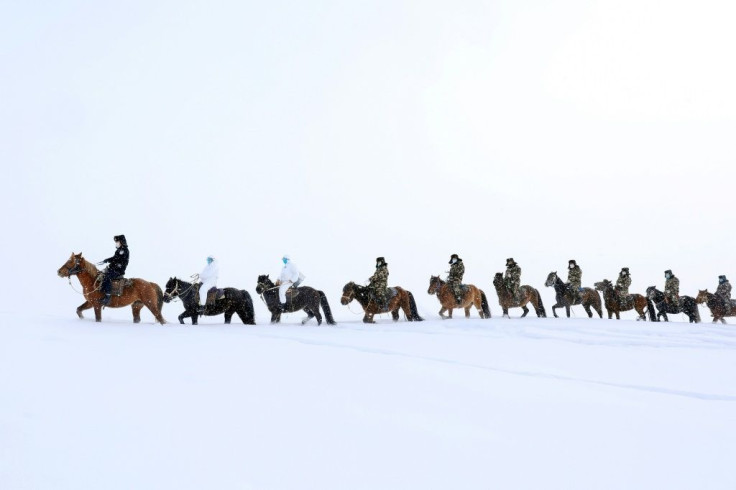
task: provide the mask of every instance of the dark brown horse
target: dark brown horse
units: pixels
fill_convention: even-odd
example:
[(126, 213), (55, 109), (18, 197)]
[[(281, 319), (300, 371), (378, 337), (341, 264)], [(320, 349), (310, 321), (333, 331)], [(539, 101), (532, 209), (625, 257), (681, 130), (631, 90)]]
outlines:
[(642, 320), (646, 321), (645, 311), (649, 311), (650, 321), (657, 321), (656, 312), (648, 307), (648, 303), (647, 298), (639, 294), (631, 294), (622, 299), (610, 280), (605, 279), (594, 284), (596, 291), (602, 291), (609, 320), (615, 312), (616, 319), (620, 319), (620, 312), (635, 309), (639, 316), (636, 320)]
[(572, 294), (576, 292), (569, 290), (567, 284), (563, 282), (556, 272), (550, 272), (544, 286), (550, 287), (554, 287), (556, 294), (556, 304), (552, 306), (553, 315), (557, 319), (556, 308), (565, 307), (568, 319), (570, 315), (571, 306), (578, 305), (582, 305), (590, 319), (593, 315), (591, 309), (591, 305), (602, 319), (602, 304), (599, 293), (595, 290), (591, 288), (582, 288), (581, 294)]
[(387, 313), (391, 313), (393, 321), (399, 321), (399, 309), (403, 310), (407, 321), (423, 321), (423, 318), (419, 315), (413, 294), (409, 291), (397, 286), (389, 289), (387, 296), (388, 302), (387, 306), (378, 305), (374, 299), (369, 288), (365, 286), (360, 286), (353, 282), (350, 282), (344, 286), (341, 299), (341, 304), (348, 305), (351, 301), (356, 300), (360, 304), (364, 311), (363, 323), (376, 323), (373, 319), (375, 314)]
[(705, 303), (710, 310), (713, 317), (713, 323), (720, 322), (726, 324), (725, 317), (736, 316), (736, 306), (731, 301), (731, 308), (727, 309), (724, 299), (710, 292), (707, 290), (700, 290), (696, 298), (696, 303), (701, 304)]
[(495, 288), (499, 299), (499, 303), (503, 310), (503, 316), (509, 319), (508, 309), (512, 307), (521, 307), (523, 311), (522, 318), (528, 314), (529, 310), (526, 305), (528, 302), (532, 304), (538, 317), (546, 317), (546, 313), (541, 296), (538, 290), (528, 285), (523, 285), (519, 287), (520, 297), (518, 301), (514, 298), (512, 292), (507, 289), (504, 282), (502, 273), (496, 273), (494, 277), (493, 282)]
[[(491, 314), (487, 298), (484, 292), (472, 284), (464, 285), (465, 290), (463, 292), (462, 301), (458, 303), (451, 287), (438, 276), (431, 276), (428, 291), (429, 295), (435, 294), (442, 306), (439, 315), (444, 319), (451, 319), (452, 315), (453, 309), (460, 308), (464, 309), (466, 318), (470, 318), (470, 308), (475, 305), (481, 319), (491, 318)], [(448, 311), (447, 317), (443, 314)]]
[[(99, 278), (100, 272), (94, 265), (83, 258), (82, 253), (78, 254), (72, 253), (70, 258), (60, 267), (57, 273), (60, 277), (67, 277), (71, 282), (71, 276), (76, 275), (81, 283), (86, 301), (76, 309), (79, 318), (83, 318), (82, 312), (87, 309), (94, 308), (96, 322), (101, 322), (102, 301), (105, 295), (100, 291), (101, 283)], [(132, 305), (134, 323), (140, 323), (140, 312), (144, 305), (149, 309), (159, 323), (164, 324), (166, 322), (162, 315), (161, 310), (163, 303), (163, 292), (157, 284), (133, 277), (131, 286), (124, 288), (120, 296), (113, 295), (107, 307), (117, 308)]]

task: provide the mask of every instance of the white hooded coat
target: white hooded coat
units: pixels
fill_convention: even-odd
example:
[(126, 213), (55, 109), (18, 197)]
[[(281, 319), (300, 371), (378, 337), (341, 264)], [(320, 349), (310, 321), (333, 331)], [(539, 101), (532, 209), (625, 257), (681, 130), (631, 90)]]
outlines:
[(200, 289), (200, 305), (204, 304), (206, 300), (207, 291), (216, 286), (219, 273), (219, 264), (217, 259), (213, 258), (212, 262), (208, 264), (205, 267), (199, 275), (199, 279), (202, 285)]
[(291, 285), (298, 281), (302, 275), (295, 264), (289, 259), (283, 267), (279, 279), (280, 283), (279, 292), (279, 297), (282, 304), (286, 302), (286, 292)]

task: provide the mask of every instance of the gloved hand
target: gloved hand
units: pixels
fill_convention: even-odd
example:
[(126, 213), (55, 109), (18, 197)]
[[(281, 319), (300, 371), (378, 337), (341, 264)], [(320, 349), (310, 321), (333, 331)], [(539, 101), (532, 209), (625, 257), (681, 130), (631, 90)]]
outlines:
[(106, 260), (105, 262), (104, 260), (99, 262), (96, 264), (101, 266), (105, 264), (106, 264)]

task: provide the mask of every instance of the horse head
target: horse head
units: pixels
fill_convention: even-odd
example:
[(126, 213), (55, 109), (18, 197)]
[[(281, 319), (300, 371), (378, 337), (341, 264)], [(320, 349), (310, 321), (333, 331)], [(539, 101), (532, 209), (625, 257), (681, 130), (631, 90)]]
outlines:
[(597, 291), (604, 292), (608, 289), (612, 288), (612, 283), (607, 278), (602, 281), (594, 283), (594, 287)]
[(82, 253), (76, 254), (72, 252), (70, 258), (58, 269), (57, 273), (59, 277), (70, 277), (79, 273), (85, 268), (86, 260), (82, 257)]
[(355, 293), (356, 284), (351, 281), (344, 286), (343, 289), (341, 300), (340, 300), (342, 305), (348, 305), (355, 297)]
[(503, 285), (503, 273), (499, 272), (495, 274), (493, 281), (494, 286), (497, 288)]
[(659, 292), (656, 288), (656, 286), (651, 286), (646, 289), (646, 296), (651, 300), (655, 300)]
[(710, 294), (707, 289), (705, 290), (699, 290), (698, 294), (696, 298), (696, 303), (699, 304), (706, 303), (710, 296), (711, 296), (711, 292)]
[(269, 275), (259, 275), (256, 288), (256, 291), (259, 295), (262, 294), (274, 286), (273, 282), (269, 279)]
[(175, 298), (180, 294), (179, 287), (180, 289), (180, 282), (178, 278), (174, 277), (170, 277), (166, 284), (163, 301), (166, 303), (168, 303)]
[(545, 282), (545, 286), (548, 287), (554, 286), (558, 277), (556, 271), (552, 272), (550, 272)]
[(443, 282), (440, 277), (439, 275), (437, 276), (431, 276), (428, 291), (427, 291), (430, 295), (438, 293), (439, 290), (443, 284)]

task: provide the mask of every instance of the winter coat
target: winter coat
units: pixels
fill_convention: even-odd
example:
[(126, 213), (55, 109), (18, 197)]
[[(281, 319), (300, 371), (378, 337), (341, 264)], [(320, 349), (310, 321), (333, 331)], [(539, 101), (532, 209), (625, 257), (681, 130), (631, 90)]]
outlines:
[(666, 279), (664, 289), (664, 293), (666, 298), (672, 303), (676, 304), (679, 300), (679, 280), (675, 275), (671, 275), (669, 279)]
[(383, 266), (377, 268), (375, 273), (371, 276), (369, 286), (371, 288), (379, 295), (385, 295), (389, 273), (387, 266), (383, 264)]
[(513, 264), (515, 265), (508, 266), (504, 276), (504, 280), (507, 287), (510, 291), (515, 292), (519, 289), (520, 285), (521, 268), (517, 264)]
[(129, 260), (129, 250), (124, 241), (120, 248), (118, 248), (113, 256), (107, 258), (102, 262), (109, 264), (106, 271), (106, 274), (118, 277), (124, 276)]
[(718, 286), (715, 294), (720, 297), (726, 301), (730, 301), (731, 297), (731, 290), (732, 288), (729, 281), (725, 281)]
[(621, 296), (629, 296), (629, 288), (631, 284), (632, 280), (631, 281), (630, 275), (626, 274), (620, 273), (616, 283), (616, 288), (619, 292)]
[(207, 284), (211, 284), (210, 288), (215, 286), (218, 279), (219, 273), (219, 264), (217, 259), (213, 259), (211, 263), (207, 264), (199, 275), (199, 279), (203, 285)]
[(571, 288), (576, 290), (581, 287), (582, 277), (582, 272), (581, 268), (577, 265), (572, 268), (568, 268), (568, 282)]
[(451, 265), (447, 281), (450, 284), (461, 284), (465, 270), (463, 262), (460, 258), (455, 263)]
[(300, 277), (300, 273), (296, 265), (290, 259), (283, 267), (280, 275), (279, 280), (281, 284), (294, 283), (298, 281)]

